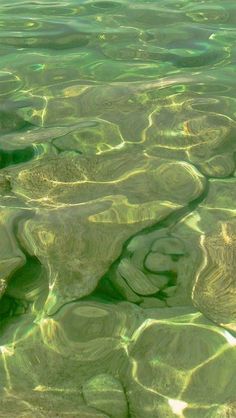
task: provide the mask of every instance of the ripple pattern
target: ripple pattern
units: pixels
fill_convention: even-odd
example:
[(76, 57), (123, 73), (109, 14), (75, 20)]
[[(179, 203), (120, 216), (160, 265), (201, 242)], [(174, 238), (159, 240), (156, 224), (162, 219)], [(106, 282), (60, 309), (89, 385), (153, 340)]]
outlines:
[(47, 0), (28, 1), (2, 0), (0, 6), (0, 374), (0, 418), (236, 418), (236, 412), (236, 169), (236, 107), (235, 78), (236, 4), (232, 1), (156, 0), (69, 0), (62, 2)]

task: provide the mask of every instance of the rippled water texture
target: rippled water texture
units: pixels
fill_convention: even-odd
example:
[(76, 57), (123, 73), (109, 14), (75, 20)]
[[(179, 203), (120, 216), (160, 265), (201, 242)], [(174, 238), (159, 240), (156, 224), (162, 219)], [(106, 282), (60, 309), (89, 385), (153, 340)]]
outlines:
[(236, 148), (236, 4), (234, 0), (149, 0), (98, 0), (38, 1), (1, 0), (0, 7), (0, 386), (0, 418), (236, 418), (236, 200), (235, 152)]

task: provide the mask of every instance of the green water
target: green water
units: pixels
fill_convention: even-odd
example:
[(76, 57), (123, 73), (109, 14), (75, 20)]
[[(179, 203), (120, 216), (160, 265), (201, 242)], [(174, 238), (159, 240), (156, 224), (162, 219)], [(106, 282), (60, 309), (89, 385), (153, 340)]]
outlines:
[(236, 194), (235, 156), (236, 144), (236, 49), (236, 1), (143, 0), (99, 1), (1, 0), (0, 7), (0, 369), (0, 417), (7, 418), (236, 418)]

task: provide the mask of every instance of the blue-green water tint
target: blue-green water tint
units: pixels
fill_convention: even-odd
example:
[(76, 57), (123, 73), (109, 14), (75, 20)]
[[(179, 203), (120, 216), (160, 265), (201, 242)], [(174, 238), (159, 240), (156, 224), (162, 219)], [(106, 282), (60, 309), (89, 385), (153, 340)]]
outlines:
[(233, 1), (86, 1), (1, 1), (0, 8), (0, 357), (0, 417), (58, 418), (234, 418), (236, 414), (235, 362), (236, 358), (236, 221), (235, 217), (236, 197), (235, 161), (236, 115), (235, 73), (236, 5)]

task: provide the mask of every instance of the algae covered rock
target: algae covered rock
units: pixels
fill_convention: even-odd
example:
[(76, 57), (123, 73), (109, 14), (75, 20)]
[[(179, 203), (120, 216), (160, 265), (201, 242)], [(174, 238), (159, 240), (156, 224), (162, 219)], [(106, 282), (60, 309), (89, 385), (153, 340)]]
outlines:
[(201, 229), (199, 244), (201, 251), (201, 259), (197, 269), (192, 292), (192, 299), (195, 306), (209, 318), (216, 323), (229, 329), (235, 332), (236, 326), (236, 319), (235, 315), (236, 309), (235, 294), (236, 296), (235, 279), (235, 250), (236, 246), (235, 239), (235, 199), (236, 183), (234, 178), (227, 180), (211, 180), (209, 183), (209, 193), (199, 207), (199, 225)]
[[(133, 156), (127, 165), (128, 154), (122, 152), (120, 155), (82, 157), (72, 154), (54, 157), (20, 167), (9, 172), (13, 192), (31, 208), (41, 207), (34, 216), (20, 223), (18, 234), (20, 242), (29, 254), (38, 258), (47, 271), (49, 283), (48, 309), (55, 309), (67, 302), (87, 295), (93, 291), (101, 278), (120, 254), (124, 242), (143, 228), (152, 225), (201, 196), (205, 188), (205, 178), (190, 164), (183, 162), (172, 164), (159, 159), (142, 158), (139, 154)], [(152, 278), (143, 294), (154, 294), (163, 286), (159, 283), (155, 283), (155, 278)], [(143, 284), (147, 280), (141, 272), (139, 277)], [(129, 281), (129, 275), (127, 270), (125, 279)], [(143, 292), (136, 288), (137, 293)], [(123, 265), (123, 271), (128, 269)]]
[(223, 99), (222, 106), (225, 106), (227, 110), (226, 114), (222, 114), (222, 107), (217, 106), (218, 98), (214, 97), (205, 97), (201, 98), (196, 95), (178, 93), (166, 98), (160, 99), (160, 104), (152, 114), (152, 125), (145, 130), (145, 142), (148, 147), (147, 151), (149, 155), (160, 155), (177, 160), (184, 160), (189, 162), (195, 166), (201, 173), (210, 177), (222, 178), (230, 176), (233, 172), (235, 168), (235, 162), (233, 157), (233, 153), (235, 149), (234, 139), (236, 131), (236, 127), (233, 114), (231, 114), (228, 101)]
[(96, 376), (92, 378), (83, 385), (83, 395), (87, 404), (97, 409), (107, 413), (111, 418), (125, 418), (128, 416), (127, 403), (123, 388), (121, 384), (117, 379), (110, 375), (102, 374)]
[[(164, 159), (156, 158), (147, 158), (141, 152), (134, 155), (128, 150), (123, 152), (97, 156), (92, 155), (88, 157), (79, 156), (75, 153), (63, 153), (62, 155), (49, 157), (42, 160), (23, 165), (17, 169), (7, 170), (13, 192), (30, 203), (35, 201), (42, 205), (51, 206), (60, 206), (64, 204), (76, 204), (111, 195), (126, 195), (129, 202), (138, 204), (155, 201), (167, 201), (176, 204), (185, 204), (197, 198), (203, 193), (205, 186), (205, 178), (192, 165), (182, 161), (174, 163)], [(139, 185), (139, 196), (137, 196), (136, 189)]]
[(200, 267), (197, 273), (192, 293), (192, 297), (194, 305), (209, 318), (220, 325), (236, 331), (236, 294), (235, 271), (236, 247), (236, 225), (235, 220), (224, 221), (219, 222), (213, 233), (206, 234), (202, 235), (201, 241), (201, 245), (203, 253), (203, 259)]

